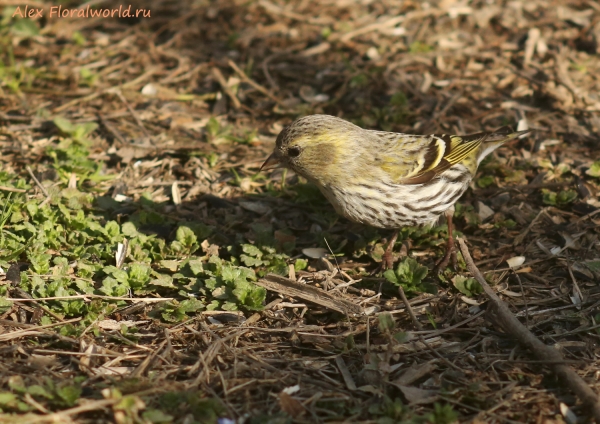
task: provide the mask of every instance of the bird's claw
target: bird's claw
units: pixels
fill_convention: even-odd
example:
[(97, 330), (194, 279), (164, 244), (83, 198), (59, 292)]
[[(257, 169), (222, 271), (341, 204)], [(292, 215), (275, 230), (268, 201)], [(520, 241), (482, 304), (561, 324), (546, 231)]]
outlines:
[(398, 232), (395, 232), (392, 236), (390, 240), (387, 245), (383, 255), (382, 256), (382, 261), (376, 269), (372, 275), (376, 275), (385, 271), (389, 269), (393, 269), (394, 261), (393, 249), (395, 244), (397, 240)]
[(386, 249), (386, 250), (382, 258), (381, 268), (382, 272), (388, 269), (393, 269), (394, 261), (393, 253), (392, 249)]
[(397, 240), (398, 235), (398, 231), (395, 231), (392, 236), (386, 248), (382, 257), (382, 262), (379, 269), (383, 272), (389, 269), (393, 269), (394, 261), (393, 249)]

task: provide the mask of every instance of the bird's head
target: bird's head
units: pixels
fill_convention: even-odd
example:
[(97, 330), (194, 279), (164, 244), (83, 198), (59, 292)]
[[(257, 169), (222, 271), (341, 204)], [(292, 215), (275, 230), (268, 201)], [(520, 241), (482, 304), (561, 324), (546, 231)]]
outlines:
[(309, 115), (295, 121), (281, 132), (277, 138), (275, 149), (262, 166), (260, 170), (284, 167), (291, 169), (310, 180), (325, 183), (338, 170), (340, 161), (344, 156), (345, 149), (349, 148), (348, 143), (349, 137), (360, 128), (348, 122), (336, 117), (327, 115)]

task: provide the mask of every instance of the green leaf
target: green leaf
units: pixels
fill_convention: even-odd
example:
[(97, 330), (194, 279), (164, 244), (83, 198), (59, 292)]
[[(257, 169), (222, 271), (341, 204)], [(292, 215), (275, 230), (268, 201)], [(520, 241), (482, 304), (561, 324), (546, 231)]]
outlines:
[(150, 275), (152, 270), (147, 264), (139, 263), (135, 263), (130, 266), (128, 273), (128, 282), (131, 288), (136, 289), (143, 288), (150, 279)]
[(179, 309), (183, 312), (185, 313), (194, 312), (204, 309), (205, 305), (200, 301), (196, 299), (186, 299), (180, 303)]
[(170, 423), (174, 421), (174, 417), (165, 413), (160, 410), (156, 409), (148, 409), (142, 413), (142, 417), (147, 421), (151, 423), (157, 423), (155, 424), (166, 423)]
[(157, 286), (168, 287), (173, 288), (177, 287), (173, 284), (173, 277), (170, 276), (165, 274), (158, 274), (155, 279), (153, 279), (147, 284), (151, 284)]
[(452, 280), (453, 284), (460, 292), (469, 297), (474, 296), (483, 292), (481, 285), (473, 278), (468, 278), (460, 275), (456, 275)]
[(228, 301), (225, 301), (221, 307), (222, 310), (227, 311), (235, 311), (239, 310), (237, 303)]
[(251, 284), (251, 290), (247, 292), (244, 300), (243, 305), (246, 309), (254, 311), (261, 311), (264, 307), (267, 292), (265, 288)]
[(56, 391), (57, 395), (62, 399), (67, 406), (72, 406), (76, 404), (81, 394), (81, 389), (78, 387), (70, 385), (65, 386), (57, 388)]
[(25, 385), (23, 378), (19, 375), (14, 375), (8, 378), (8, 385), (10, 389), (18, 393), (19, 393), (23, 394), (27, 392), (27, 388)]
[(118, 282), (125, 284), (129, 284), (129, 276), (127, 272), (114, 266), (110, 265), (103, 268), (103, 270), (106, 274), (110, 275), (115, 278)]
[(37, 25), (36, 21), (28, 18), (18, 19), (11, 28), (11, 32), (16, 35), (22, 37), (26, 38), (33, 37), (39, 35), (39, 29)]
[(384, 272), (384, 277), (391, 283), (402, 287), (407, 292), (426, 291), (428, 288), (423, 285), (423, 281), (428, 272), (427, 267), (420, 265), (414, 258), (406, 257), (398, 263), (396, 270), (388, 270)]
[(546, 189), (542, 189), (542, 194), (543, 192), (542, 199), (543, 203), (545, 204), (554, 206), (557, 205), (557, 194), (554, 192)]
[(73, 134), (75, 130), (75, 126), (67, 119), (63, 117), (59, 116), (55, 117), (57, 118), (54, 118), (53, 122), (59, 130), (68, 135), (69, 135)]
[(211, 117), (206, 125), (206, 129), (208, 133), (209, 134), (213, 137), (218, 135), (220, 129), (220, 125), (218, 120), (213, 117)]
[(240, 254), (240, 259), (244, 265), (251, 267), (259, 267), (259, 266), (268, 264), (268, 262), (262, 260), (256, 257), (249, 256), (244, 254), (242, 254), (241, 256)]
[(49, 254), (42, 253), (44, 254), (38, 254), (29, 258), (32, 265), (34, 271), (38, 274), (47, 274), (50, 269), (50, 260), (52, 256)]
[(396, 270), (396, 274), (400, 282), (404, 282), (408, 284), (415, 285), (419, 284), (423, 280), (427, 274), (428, 270), (426, 266), (421, 266), (415, 259), (408, 257), (403, 260), (399, 262)]
[(308, 266), (308, 261), (300, 258), (295, 260), (294, 267), (296, 271), (298, 271), (306, 269)]
[(600, 161), (595, 161), (591, 166), (586, 172), (586, 174), (591, 176), (594, 177), (600, 178)]
[(192, 253), (199, 247), (197, 243), (198, 239), (193, 230), (186, 226), (179, 226), (176, 232), (176, 240), (185, 248)]
[(179, 267), (179, 261), (173, 260), (161, 260), (160, 263), (161, 267), (167, 269), (172, 272), (174, 272), (178, 271)]
[(267, 267), (267, 273), (273, 273), (278, 275), (285, 276), (289, 275), (289, 267), (287, 264), (286, 260), (282, 258), (274, 258), (271, 262), (269, 267)]
[(384, 278), (385, 278), (390, 282), (393, 284), (398, 285), (400, 284), (396, 275), (396, 274), (393, 269), (387, 269), (383, 274)]
[[(78, 46), (84, 46), (86, 41), (86, 40), (82, 33), (78, 31), (74, 31), (74, 32), (71, 38)], [(87, 68), (82, 68), (85, 69)]]
[(557, 203), (559, 206), (563, 206), (573, 202), (574, 201), (578, 198), (578, 194), (576, 191), (572, 190), (563, 190), (558, 193), (558, 194), (556, 198)]
[(116, 241), (116, 238), (120, 236), (120, 227), (118, 223), (114, 221), (110, 221), (108, 222), (107, 222), (104, 228), (105, 228), (106, 233), (111, 239), (112, 240)]
[(121, 283), (114, 278), (110, 277), (106, 277), (102, 282), (102, 286), (99, 289), (99, 291), (109, 296), (114, 296), (121, 297), (127, 295), (129, 291), (129, 287), (128, 284)]
[(15, 394), (9, 392), (0, 392), (0, 406), (12, 408), (16, 407), (17, 397)]
[(600, 260), (598, 259), (593, 259), (595, 260), (590, 260), (583, 262), (587, 268), (595, 274), (600, 275)]
[(409, 49), (410, 53), (418, 54), (419, 53), (425, 53), (429, 52), (433, 50), (432, 46), (426, 43), (419, 41), (414, 41), (414, 42), (410, 44)]
[(397, 332), (393, 334), (394, 339), (399, 343), (405, 343), (410, 340), (410, 336), (408, 333), (404, 332)]
[(477, 180), (477, 183), (478, 187), (483, 188), (489, 187), (495, 183), (495, 180), (493, 176), (488, 175), (482, 177)]
[(191, 271), (192, 271), (193, 275), (197, 275), (201, 274), (204, 270), (203, 264), (201, 260), (190, 260), (188, 263), (189, 266)]
[(558, 193), (545, 189), (542, 189), (543, 197), (542, 196), (543, 203), (548, 205), (559, 206), (565, 206), (570, 203), (576, 200), (578, 196), (577, 192), (573, 190), (563, 190)]
[(257, 247), (251, 244), (246, 244), (242, 245), (242, 250), (248, 255), (257, 258), (261, 258), (263, 255), (262, 251)]
[(235, 267), (232, 266), (228, 264), (224, 264), (221, 271), (221, 276), (225, 282), (235, 282), (237, 278), (241, 275), (239, 268)]
[(204, 303), (196, 299), (188, 299), (181, 302), (173, 300), (160, 305), (160, 312), (163, 319), (168, 322), (180, 322), (187, 318), (186, 313), (198, 311), (205, 308)]
[(392, 316), (389, 312), (385, 312), (378, 315), (379, 325), (379, 330), (383, 333), (387, 333), (387, 334), (391, 333), (394, 329), (396, 325), (394, 320)]
[(43, 397), (47, 399), (51, 399), (54, 397), (53, 396), (47, 389), (40, 385), (32, 385), (28, 387), (27, 386), (27, 391), (30, 395), (39, 397)]
[(4, 297), (0, 297), (0, 314), (1, 314), (11, 309), (13, 305), (13, 302), (9, 300)]
[(122, 234), (128, 237), (134, 237), (138, 235), (139, 234), (135, 225), (131, 222), (127, 222), (122, 225), (121, 230)]
[(435, 403), (434, 406), (434, 411), (425, 415), (427, 422), (438, 424), (452, 424), (458, 421), (458, 415), (453, 409), (452, 405)]

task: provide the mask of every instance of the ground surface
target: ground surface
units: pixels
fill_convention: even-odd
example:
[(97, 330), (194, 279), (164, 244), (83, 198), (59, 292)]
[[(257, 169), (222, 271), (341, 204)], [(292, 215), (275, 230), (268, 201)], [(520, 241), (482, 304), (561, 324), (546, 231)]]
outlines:
[[(508, 125), (536, 130), (531, 136), (507, 144), (481, 166), (477, 179), (458, 205), (455, 221), (480, 269), (517, 316), (545, 343), (556, 347), (592, 387), (598, 388), (600, 296), (599, 193), (600, 73), (600, 8), (596, 2), (523, 1), (357, 2), (342, 0), (260, 1), (151, 1), (139, 6), (151, 11), (150, 19), (50, 18), (50, 3), (28, 3), (45, 11), (42, 20), (13, 19), (14, 7), (5, 6), (0, 24), (0, 319), (0, 420), (4, 422), (216, 422), (219, 417), (254, 423), (311, 422), (563, 422), (587, 416), (580, 403), (541, 363), (485, 317), (485, 300), (461, 260), (457, 272), (447, 269), (440, 280), (430, 271), (441, 253), (447, 227), (403, 230), (395, 249), (400, 266), (393, 274), (375, 274), (388, 232), (354, 225), (337, 216), (317, 190), (290, 173), (258, 171), (280, 130), (298, 116), (314, 113), (335, 114), (367, 128), (419, 133), (442, 132), (466, 133)], [(312, 299), (287, 295), (285, 287), (261, 279), (271, 272), (319, 289)], [(409, 317), (396, 285), (406, 291), (421, 330)], [(120, 7), (118, 2), (98, 1), (95, 7)]]

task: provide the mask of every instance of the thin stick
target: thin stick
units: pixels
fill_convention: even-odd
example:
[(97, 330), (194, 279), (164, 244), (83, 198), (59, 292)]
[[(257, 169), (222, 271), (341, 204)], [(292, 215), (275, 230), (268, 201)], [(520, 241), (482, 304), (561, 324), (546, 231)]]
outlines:
[(35, 298), (31, 299), (25, 298), (7, 298), (7, 300), (18, 302), (34, 302), (52, 300), (63, 300), (80, 299), (95, 298), (109, 300), (120, 300), (138, 302), (146, 302), (150, 303), (155, 302), (159, 302), (172, 300), (175, 298), (127, 298), (123, 297), (107, 296), (91, 294), (81, 294), (83, 295), (61, 296), (42, 298)]
[(281, 101), (269, 91), (269, 90), (257, 83), (245, 74), (245, 72), (236, 65), (232, 60), (228, 60), (229, 65), (240, 77), (244, 81), (250, 85), (258, 91), (262, 93), (270, 99), (278, 104), (281, 104)]
[(118, 88), (109, 92), (116, 95), (124, 104), (136, 122), (143, 132), (145, 136), (149, 138), (152, 144), (151, 134), (148, 132), (139, 116), (129, 103), (120, 90)]
[(495, 293), (476, 266), (463, 239), (458, 237), (460, 248), (468, 269), (473, 276), (481, 285), (491, 304), (490, 312), (498, 323), (506, 332), (514, 337), (522, 344), (530, 350), (541, 360), (549, 363), (549, 367), (581, 400), (590, 410), (596, 421), (600, 423), (600, 404), (598, 396), (578, 374), (570, 367), (564, 364), (564, 359), (558, 350), (546, 345), (528, 330), (510, 311), (505, 303)]
[(80, 321), (83, 318), (76, 318), (69, 320), (65, 321), (46, 325), (39, 326), (35, 326), (27, 327), (21, 330), (18, 330), (11, 332), (4, 333), (0, 335), (0, 342), (3, 341), (11, 340), (18, 337), (28, 335), (29, 333), (53, 327), (67, 324)]
[(589, 213), (585, 215), (580, 218), (579, 218), (577, 222), (579, 222), (592, 217), (600, 213), (600, 209), (596, 209), (596, 210)]
[(97, 91), (86, 96), (77, 98), (62, 105), (54, 109), (53, 112), (57, 114), (78, 104), (82, 102), (90, 101), (116, 88), (119, 89), (129, 88), (135, 86), (151, 76), (158, 71), (158, 67), (154, 67), (149, 69), (143, 74), (133, 80), (127, 82), (116, 87), (112, 87), (104, 90)]
[(24, 193), (28, 191), (24, 189), (12, 188), (14, 187), (1, 186), (0, 184), (0, 191), (7, 191), (9, 192)]
[(399, 293), (401, 298), (405, 305), (408, 313), (414, 324), (417, 330), (421, 331), (423, 328), (421, 324), (418, 320), (407, 298), (401, 285), (399, 285), (398, 288)]
[(225, 93), (231, 100), (235, 109), (238, 109), (242, 106), (240, 101), (232, 90), (227, 84), (225, 78), (219, 69), (215, 67), (211, 70), (213, 75), (220, 85), (222, 89)]
[[(112, 399), (94, 400), (89, 402), (72, 408), (46, 415), (40, 415), (27, 417), (27, 422), (32, 423), (50, 423), (63, 422), (70, 420), (70, 416), (77, 415), (85, 412), (103, 409), (122, 401), (122, 398), (110, 398)], [(130, 394), (129, 396), (142, 396), (157, 393), (165, 389), (161, 387), (154, 388)]]
[(459, 371), (463, 372), (466, 371), (451, 362), (446, 358), (440, 354), (440, 353), (427, 343), (423, 336), (419, 336), (419, 339), (431, 353), (447, 365), (452, 368)]
[(46, 189), (35, 176), (33, 172), (29, 166), (27, 166), (26, 169), (30, 175), (33, 180), (47, 198), (49, 197), (49, 195)]

